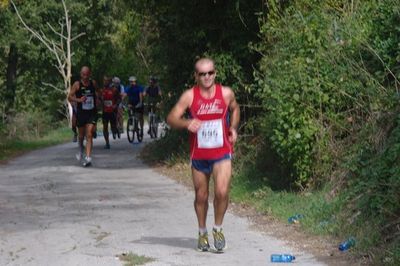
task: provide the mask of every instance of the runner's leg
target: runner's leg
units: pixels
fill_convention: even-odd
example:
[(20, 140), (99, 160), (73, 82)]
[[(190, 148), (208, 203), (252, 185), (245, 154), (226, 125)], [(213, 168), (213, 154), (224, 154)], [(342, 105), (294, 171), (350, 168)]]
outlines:
[(118, 129), (117, 128), (117, 113), (115, 112), (114, 111), (111, 115), (110, 120), (110, 124), (111, 130), (113, 134), (116, 134)]
[(208, 207), (209, 185), (210, 176), (202, 172), (197, 170), (192, 166), (192, 177), (195, 191), (195, 195), (194, 206), (198, 221), (199, 228), (206, 228), (206, 222)]
[(93, 142), (93, 133), (95, 128), (95, 124), (89, 123), (90, 124), (86, 124), (86, 155), (87, 157), (91, 157), (92, 148)]
[(123, 108), (121, 107), (118, 108), (117, 117), (117, 126), (120, 133), (123, 133)]
[(108, 120), (104, 113), (103, 116), (103, 133), (106, 144), (106, 146), (109, 146), (109, 139), (108, 124)]
[(222, 225), (225, 213), (227, 209), (229, 201), (229, 192), (231, 179), (232, 169), (231, 159), (227, 159), (215, 163), (213, 167), (214, 185), (215, 196), (214, 197), (214, 213), (215, 225), (219, 226)]
[(79, 134), (79, 144), (80, 152), (83, 152), (84, 148), (84, 143), (83, 145), (85, 134), (85, 126), (82, 126), (78, 128)]
[(77, 129), (76, 118), (76, 112), (73, 111), (71, 122), (71, 128), (74, 134), (73, 139), (73, 140), (75, 143), (78, 135)]

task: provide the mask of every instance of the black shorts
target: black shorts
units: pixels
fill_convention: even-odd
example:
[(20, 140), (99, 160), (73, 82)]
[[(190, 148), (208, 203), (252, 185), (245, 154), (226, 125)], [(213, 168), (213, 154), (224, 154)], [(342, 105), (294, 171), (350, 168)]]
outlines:
[(115, 125), (116, 123), (116, 113), (114, 112), (103, 112), (102, 117), (103, 124), (110, 122), (111, 125)]
[(94, 124), (94, 126), (97, 122), (97, 113), (93, 112), (78, 112), (77, 115), (77, 127), (82, 127), (88, 124)]

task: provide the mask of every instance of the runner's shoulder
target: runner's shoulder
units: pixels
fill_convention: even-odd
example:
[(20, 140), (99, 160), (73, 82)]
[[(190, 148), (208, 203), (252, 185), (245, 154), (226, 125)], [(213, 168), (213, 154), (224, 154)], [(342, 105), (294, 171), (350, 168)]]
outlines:
[(225, 86), (221, 85), (222, 89), (223, 96), (226, 98), (230, 98), (234, 97), (235, 93), (234, 95), (234, 92), (231, 87), (227, 86)]
[(71, 89), (78, 90), (79, 90), (80, 86), (80, 81), (75, 81), (72, 86)]
[(91, 79), (90, 81), (91, 83), (95, 88), (95, 89), (99, 89), (97, 85), (97, 84), (96, 80)]

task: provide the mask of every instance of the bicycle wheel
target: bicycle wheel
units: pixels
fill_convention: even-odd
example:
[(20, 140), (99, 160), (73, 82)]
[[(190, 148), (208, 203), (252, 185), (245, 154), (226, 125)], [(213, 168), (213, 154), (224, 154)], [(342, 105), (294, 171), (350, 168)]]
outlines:
[(151, 131), (154, 138), (157, 138), (158, 134), (158, 124), (156, 120), (156, 117), (154, 116), (153, 115)]
[(134, 127), (132, 118), (129, 118), (127, 122), (127, 137), (129, 142), (132, 143), (134, 140)]
[(153, 131), (154, 123), (154, 116), (150, 116), (149, 123), (149, 128), (150, 136), (151, 138), (155, 138), (156, 136), (154, 134), (154, 129)]
[(143, 137), (140, 131), (139, 127), (139, 123), (138, 119), (135, 119), (134, 126), (134, 131), (135, 131), (138, 142), (142, 142)]

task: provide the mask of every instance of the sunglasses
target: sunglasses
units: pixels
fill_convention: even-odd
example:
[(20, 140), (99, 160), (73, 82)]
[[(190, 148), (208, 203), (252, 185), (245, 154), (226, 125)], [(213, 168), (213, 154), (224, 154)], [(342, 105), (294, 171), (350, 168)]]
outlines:
[(215, 74), (215, 73), (214, 69), (213, 71), (203, 72), (198, 72), (197, 74), (202, 77), (206, 76), (207, 74), (211, 76)]

